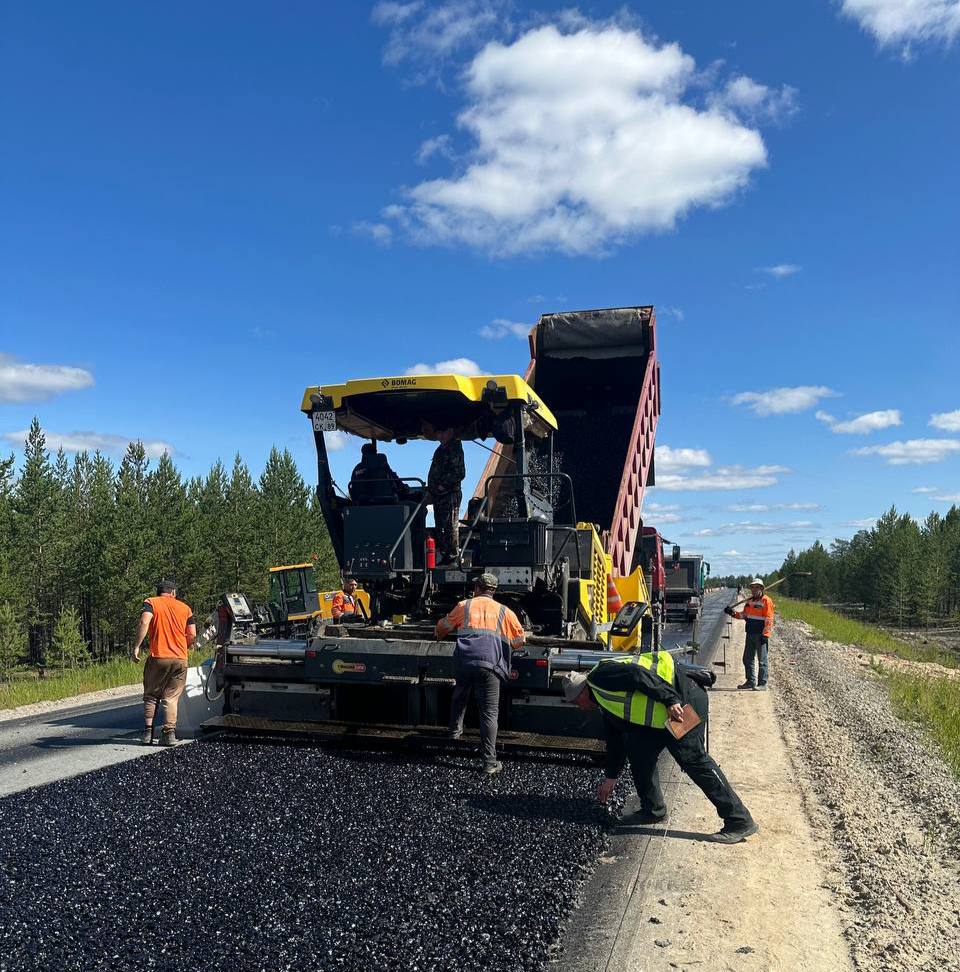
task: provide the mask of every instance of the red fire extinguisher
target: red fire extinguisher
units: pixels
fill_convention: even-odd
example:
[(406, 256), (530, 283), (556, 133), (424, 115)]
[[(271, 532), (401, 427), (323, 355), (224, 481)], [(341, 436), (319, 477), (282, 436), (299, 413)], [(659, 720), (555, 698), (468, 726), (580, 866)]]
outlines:
[(426, 569), (432, 569), (436, 567), (436, 542), (433, 536), (427, 536), (426, 541)]

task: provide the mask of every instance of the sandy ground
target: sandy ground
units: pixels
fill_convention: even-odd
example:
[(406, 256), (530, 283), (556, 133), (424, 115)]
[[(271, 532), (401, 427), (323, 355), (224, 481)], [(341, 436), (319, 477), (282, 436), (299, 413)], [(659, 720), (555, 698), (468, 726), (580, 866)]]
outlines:
[(0, 722), (14, 720), (72, 708), (83, 705), (98, 703), (112, 699), (141, 695), (143, 688), (142, 683), (136, 683), (92, 692), (57, 700), (48, 700), (0, 710)]
[(849, 972), (853, 968), (838, 912), (839, 898), (829, 890), (836, 882), (824, 868), (804, 807), (802, 796), (774, 710), (777, 672), (771, 674), (772, 692), (737, 691), (735, 687), (742, 679), (743, 624), (734, 623), (726, 649), (727, 667), (711, 694), (711, 751), (761, 826), (760, 834), (739, 845), (725, 846), (703, 841), (701, 836), (719, 830), (720, 822), (711, 806), (687, 777), (675, 772), (668, 787), (673, 809), (665, 830), (661, 830), (659, 856), (652, 880), (635, 892), (627, 918), (635, 930), (628, 948), (610, 966), (634, 972), (668, 972), (672, 970), (782, 970), (786, 972)]

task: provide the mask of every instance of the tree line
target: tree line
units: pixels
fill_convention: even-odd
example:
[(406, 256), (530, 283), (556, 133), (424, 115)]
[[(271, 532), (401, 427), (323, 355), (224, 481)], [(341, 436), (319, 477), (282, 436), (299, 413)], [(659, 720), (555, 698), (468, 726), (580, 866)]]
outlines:
[(892, 508), (877, 520), (873, 528), (860, 530), (852, 539), (836, 539), (828, 549), (818, 542), (802, 552), (790, 551), (779, 570), (767, 578), (768, 582), (795, 572), (809, 572), (810, 577), (789, 577), (777, 589), (790, 596), (830, 603), (862, 605), (867, 619), (904, 626), (922, 626), (957, 617), (960, 612), (960, 508), (952, 506), (946, 514), (930, 513), (922, 523)]
[(217, 460), (206, 475), (185, 480), (168, 454), (152, 463), (140, 442), (131, 443), (118, 465), (100, 453), (80, 453), (69, 459), (61, 449), (52, 458), (38, 420), (33, 419), (18, 472), (15, 455), (0, 459), (0, 671), (8, 672), (18, 664), (71, 666), (125, 652), (134, 635), (143, 597), (153, 595), (158, 579), (171, 575), (178, 583), (178, 596), (191, 605), (200, 625), (224, 591), (241, 591), (262, 602), (268, 591), (267, 566), (315, 559), (321, 589), (336, 585), (338, 570), (313, 491), (304, 482), (289, 451), (272, 449), (258, 480), (238, 454), (229, 470)]

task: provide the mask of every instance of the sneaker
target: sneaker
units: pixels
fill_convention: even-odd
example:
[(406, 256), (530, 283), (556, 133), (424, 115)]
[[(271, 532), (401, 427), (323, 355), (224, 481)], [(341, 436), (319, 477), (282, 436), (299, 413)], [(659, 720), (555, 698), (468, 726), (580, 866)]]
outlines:
[(767, 689), (767, 684), (765, 683), (758, 683), (756, 687), (755, 686), (755, 690), (760, 691), (766, 691)]
[(723, 828), (718, 832), (713, 835), (710, 839), (716, 842), (727, 844), (734, 844), (742, 842), (752, 835), (758, 833), (759, 829), (758, 826), (752, 819), (745, 823), (741, 822), (730, 824), (725, 823)]
[(502, 762), (496, 761), (492, 763), (486, 764), (483, 771), (486, 775), (490, 776), (498, 774), (502, 771), (503, 767)]
[(463, 734), (463, 729), (451, 729), (447, 731), (446, 739), (451, 740), (456, 740), (461, 738)]
[(756, 687), (752, 681), (746, 681), (738, 685), (737, 688), (743, 690), (754, 690)]
[(153, 736), (153, 731), (152, 727), (145, 727), (141, 736), (141, 743), (147, 746), (152, 745), (154, 737)]
[(160, 743), (161, 746), (175, 746), (178, 741), (176, 737), (174, 729), (163, 729), (161, 734)]

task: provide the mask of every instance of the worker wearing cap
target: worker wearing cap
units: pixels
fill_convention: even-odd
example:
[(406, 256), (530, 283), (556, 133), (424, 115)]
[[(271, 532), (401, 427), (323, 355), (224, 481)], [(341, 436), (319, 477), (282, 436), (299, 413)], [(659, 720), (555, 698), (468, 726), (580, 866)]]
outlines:
[(428, 434), (440, 443), (435, 451), (428, 474), (427, 487), (432, 502), (437, 536), (437, 565), (454, 564), (459, 558), (459, 512), (462, 499), (462, 483), (465, 476), (465, 462), (462, 442), (456, 437), (454, 429), (429, 429)]
[[(713, 680), (713, 673), (677, 666), (669, 652), (662, 651), (620, 656), (601, 661), (587, 674), (571, 672), (563, 676), (563, 698), (584, 710), (601, 709), (606, 740), (606, 774), (597, 791), (597, 801), (606, 804), (628, 759), (641, 806), (634, 823), (658, 823), (668, 814), (659, 783), (657, 761), (665, 747), (685, 773), (699, 787), (723, 820), (723, 828), (711, 838), (719, 843), (739, 843), (760, 829), (705, 746), (705, 726), (708, 715), (707, 694), (694, 676), (707, 685)], [(703, 720), (678, 739), (666, 728), (668, 720), (682, 721), (682, 708), (688, 702)]]
[(157, 585), (157, 596), (148, 598), (143, 602), (137, 636), (132, 651), (133, 661), (139, 661), (141, 644), (149, 635), (149, 653), (144, 670), (144, 728), (142, 736), (142, 743), (150, 746), (154, 737), (154, 720), (158, 706), (163, 707), (163, 720), (160, 745), (171, 746), (177, 742), (175, 733), (178, 711), (178, 701), (186, 685), (189, 649), (196, 640), (196, 625), (191, 608), (184, 602), (177, 599), (176, 582), (165, 578)]
[(334, 595), (331, 607), (332, 619), (338, 623), (359, 623), (364, 621), (363, 608), (355, 594), (358, 585), (356, 580), (352, 578), (346, 578), (343, 583), (342, 589)]
[(485, 773), (492, 775), (502, 771), (502, 764), (496, 759), (496, 744), (499, 710), (500, 684), (509, 678), (512, 665), (512, 651), (522, 647), (526, 633), (512, 609), (492, 599), (498, 584), (498, 576), (485, 572), (475, 581), (473, 597), (460, 602), (449, 614), (437, 623), (435, 632), (437, 641), (457, 631), (457, 642), (453, 657), (455, 680), (449, 726), (449, 736), (455, 740), (462, 735), (466, 708), (472, 693), (476, 695), (479, 714), (481, 746)]
[[(723, 611), (730, 616), (745, 621), (745, 644), (743, 658), (745, 673), (745, 681), (737, 688), (751, 690), (766, 690), (768, 677), (768, 639), (772, 635), (775, 611), (772, 599), (764, 593), (764, 582), (759, 578), (755, 578), (750, 585), (751, 594), (740, 612), (728, 605)], [(755, 676), (755, 658), (757, 671)]]

